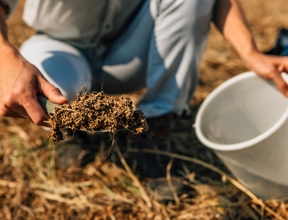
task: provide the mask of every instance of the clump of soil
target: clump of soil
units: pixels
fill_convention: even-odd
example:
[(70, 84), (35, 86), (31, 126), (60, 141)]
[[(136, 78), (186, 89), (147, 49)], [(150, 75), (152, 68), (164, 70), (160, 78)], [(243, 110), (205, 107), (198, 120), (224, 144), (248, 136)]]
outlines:
[(134, 110), (132, 101), (129, 97), (123, 96), (118, 99), (113, 98), (105, 95), (104, 92), (97, 92), (87, 93), (79, 92), (77, 98), (69, 104), (64, 104), (59, 107), (55, 107), (55, 113), (50, 116), (49, 123), (51, 127), (50, 133), (49, 135), (54, 142), (57, 143), (61, 141), (65, 138), (65, 132), (67, 128), (72, 130), (95, 131), (102, 131), (109, 132), (112, 138), (116, 134), (117, 130), (124, 129), (128, 130), (128, 133), (130, 137), (130, 141), (135, 141), (140, 134), (148, 131), (148, 125), (145, 117), (142, 111), (138, 110)]

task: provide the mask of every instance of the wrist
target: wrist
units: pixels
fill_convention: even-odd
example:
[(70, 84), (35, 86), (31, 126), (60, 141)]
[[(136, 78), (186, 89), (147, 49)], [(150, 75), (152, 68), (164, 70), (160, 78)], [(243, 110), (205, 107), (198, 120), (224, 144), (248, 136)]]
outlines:
[[(4, 57), (9, 59), (13, 57), (17, 56), (18, 50), (14, 47), (7, 41), (5, 40), (0, 40), (0, 57)], [(1, 39), (1, 36), (0, 38)]]
[(241, 52), (239, 52), (239, 54), (241, 58), (244, 62), (248, 62), (248, 64), (251, 59), (252, 58), (260, 54), (261, 54), (257, 49), (256, 47), (251, 47), (251, 48), (244, 50), (246, 49), (241, 50)]
[(250, 51), (244, 54), (243, 53), (243, 57), (241, 57), (245, 66), (249, 69), (253, 69), (253, 68), (258, 61), (262, 59), (263, 54), (257, 50), (256, 49), (251, 51)]

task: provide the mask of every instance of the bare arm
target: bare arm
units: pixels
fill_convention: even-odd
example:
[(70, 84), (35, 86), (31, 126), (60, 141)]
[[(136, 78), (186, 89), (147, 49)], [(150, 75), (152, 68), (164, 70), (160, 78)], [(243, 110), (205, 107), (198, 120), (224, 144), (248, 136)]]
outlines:
[(63, 97), (58, 89), (46, 81), (38, 69), (23, 58), (15, 47), (14, 47), (8, 42), (7, 25), (5, 19), (5, 9), (0, 5), (0, 78), (0, 115), (11, 117), (19, 117), (26, 118), (38, 125), (43, 125), (43, 120), (46, 120), (48, 116), (45, 113), (38, 102), (36, 95), (40, 93), (44, 95), (53, 102), (61, 104), (67, 102), (67, 98)]
[(273, 80), (281, 92), (288, 98), (288, 86), (286, 82), (282, 79), (281, 74), (283, 72), (288, 72), (288, 58), (286, 57), (269, 56), (262, 53), (258, 51), (251, 32), (247, 21), (239, 3), (238, 0), (217, 0), (216, 4), (216, 8), (214, 22), (216, 26), (223, 35), (225, 39), (229, 42), (238, 53), (244, 62), (247, 68), (255, 72), (266, 79)]

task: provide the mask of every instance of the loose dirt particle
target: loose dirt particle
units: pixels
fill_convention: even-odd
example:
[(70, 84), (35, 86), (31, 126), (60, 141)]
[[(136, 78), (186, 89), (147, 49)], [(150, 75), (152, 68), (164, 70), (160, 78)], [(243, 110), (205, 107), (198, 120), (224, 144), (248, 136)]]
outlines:
[(112, 138), (116, 134), (117, 130), (124, 129), (129, 131), (130, 140), (133, 141), (137, 140), (138, 135), (148, 131), (148, 125), (145, 117), (142, 111), (138, 110), (134, 110), (132, 101), (129, 97), (123, 96), (118, 99), (114, 99), (104, 94), (104, 92), (97, 92), (87, 93), (79, 92), (77, 98), (69, 104), (65, 104), (55, 108), (55, 113), (50, 116), (49, 123), (51, 127), (50, 133), (49, 135), (56, 144), (65, 138), (65, 130), (68, 128), (72, 130), (95, 131), (102, 131), (109, 132)]

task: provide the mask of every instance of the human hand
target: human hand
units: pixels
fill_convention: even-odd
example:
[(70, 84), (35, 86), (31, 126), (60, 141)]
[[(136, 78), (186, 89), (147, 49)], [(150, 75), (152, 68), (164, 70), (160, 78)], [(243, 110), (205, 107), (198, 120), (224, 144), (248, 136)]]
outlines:
[(37, 125), (45, 125), (44, 121), (48, 119), (48, 117), (37, 100), (37, 94), (39, 93), (44, 95), (51, 101), (60, 104), (66, 103), (68, 100), (62, 96), (59, 90), (48, 82), (42, 75), (37, 68), (23, 58), (14, 47), (8, 44), (0, 44), (0, 115), (10, 117), (19, 117), (28, 119)]
[(245, 64), (247, 68), (256, 73), (260, 76), (266, 79), (274, 81), (274, 82), (280, 91), (284, 96), (288, 97), (288, 86), (287, 84), (284, 80), (281, 75), (283, 72), (288, 73), (288, 57), (285, 57), (266, 55), (259, 52), (254, 52), (254, 53), (250, 55), (243, 59)]

